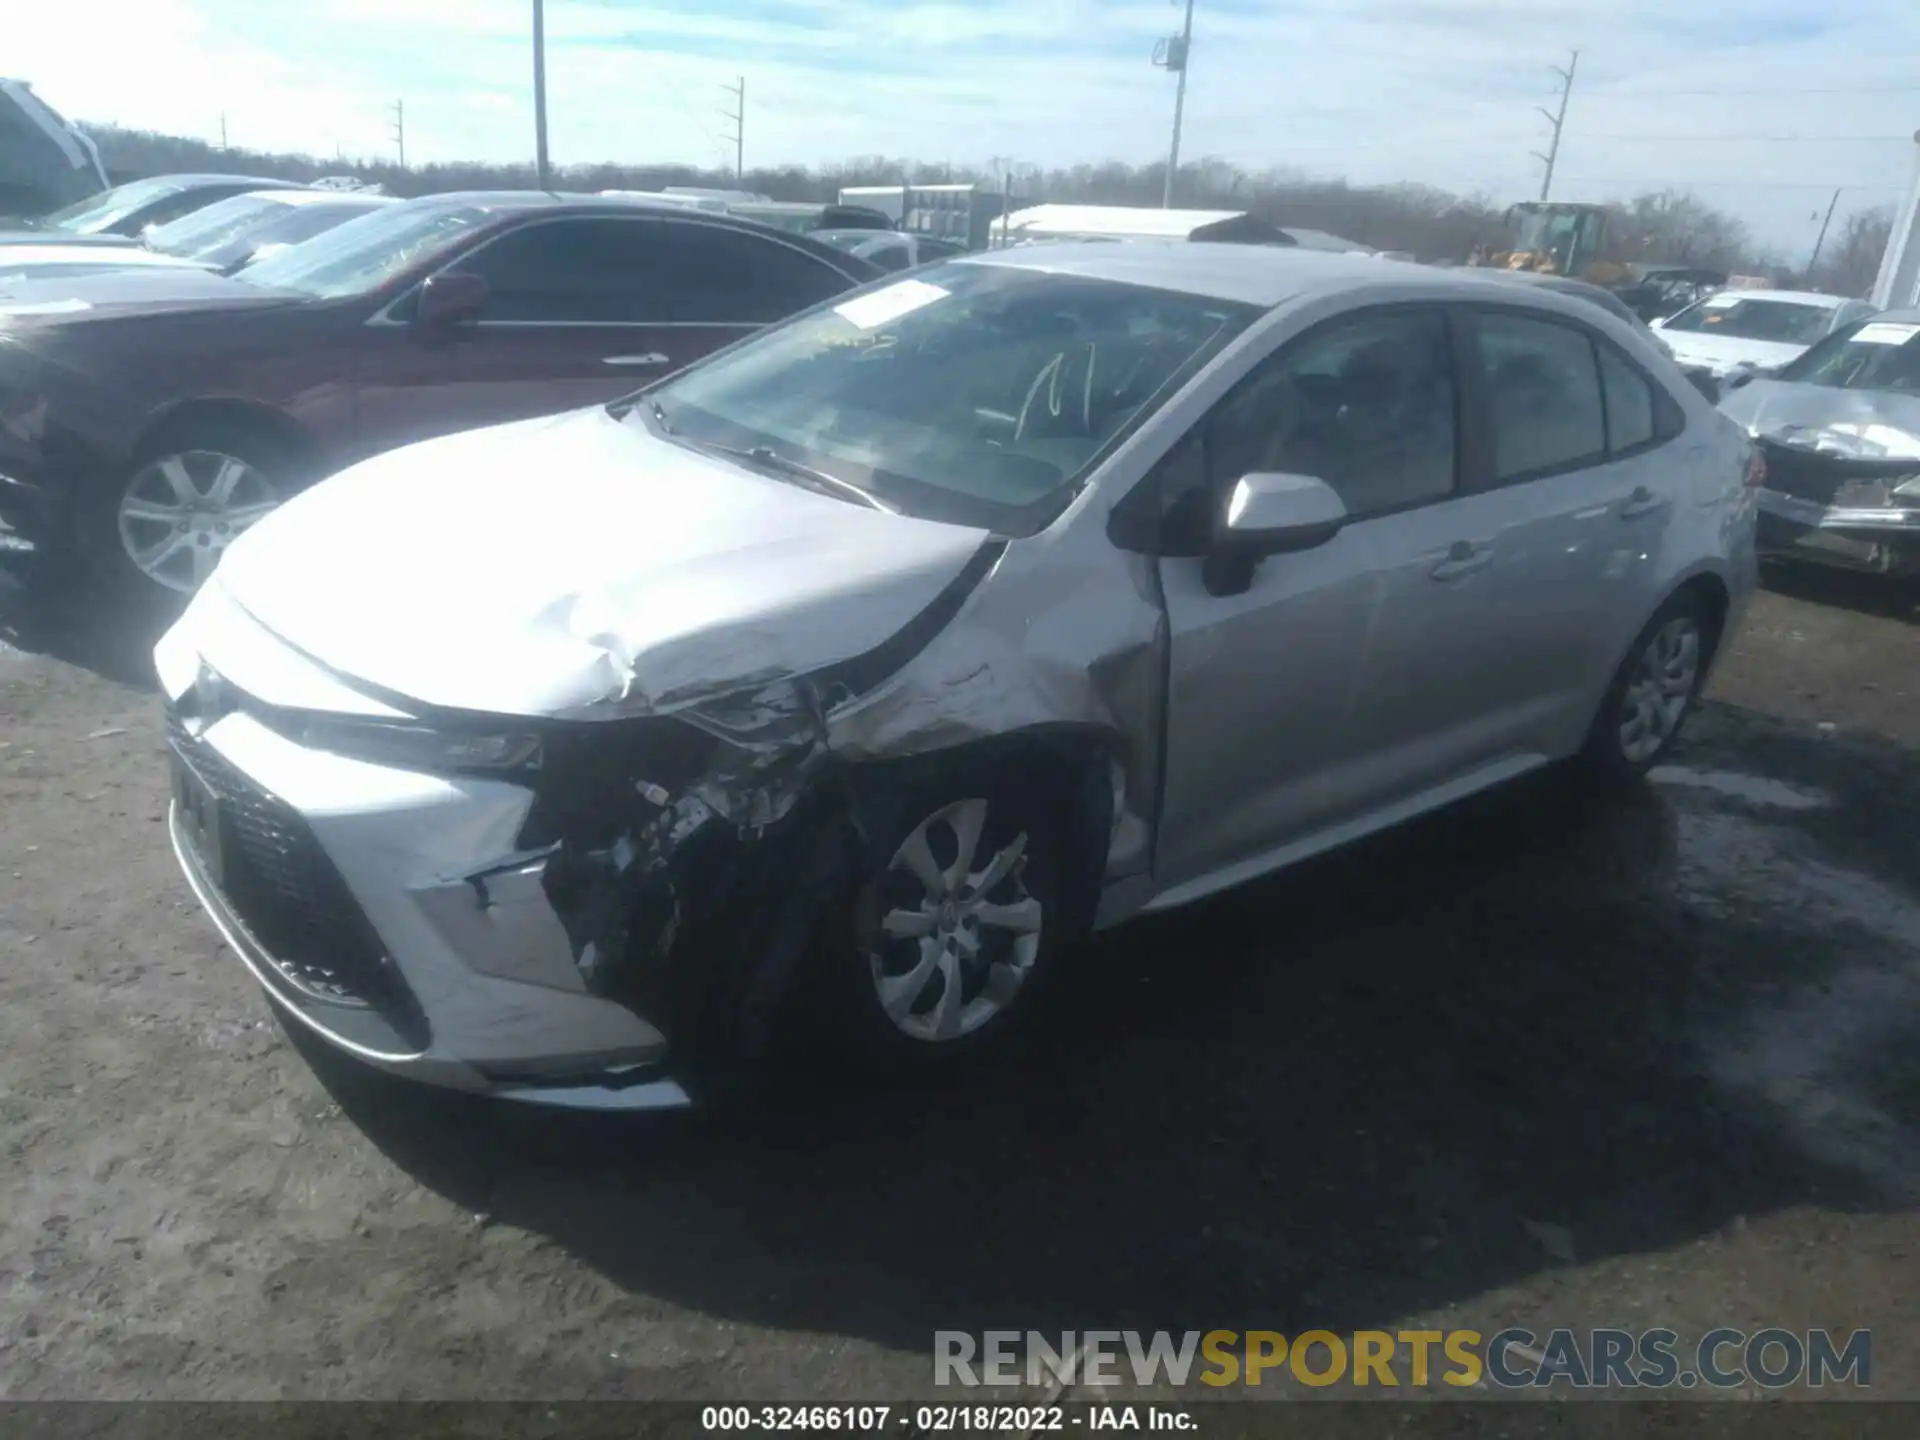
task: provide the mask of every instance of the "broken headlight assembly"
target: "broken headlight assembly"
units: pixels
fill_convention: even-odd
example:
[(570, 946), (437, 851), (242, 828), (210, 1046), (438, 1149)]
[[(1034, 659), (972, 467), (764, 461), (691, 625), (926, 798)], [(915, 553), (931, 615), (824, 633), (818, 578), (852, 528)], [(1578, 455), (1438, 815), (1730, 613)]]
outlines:
[(541, 736), (529, 730), (478, 725), (438, 726), (402, 721), (385, 721), (333, 715), (306, 714), (278, 716), (272, 727), (301, 745), (373, 765), (432, 774), (477, 774), (501, 777), (538, 768), (542, 752)]

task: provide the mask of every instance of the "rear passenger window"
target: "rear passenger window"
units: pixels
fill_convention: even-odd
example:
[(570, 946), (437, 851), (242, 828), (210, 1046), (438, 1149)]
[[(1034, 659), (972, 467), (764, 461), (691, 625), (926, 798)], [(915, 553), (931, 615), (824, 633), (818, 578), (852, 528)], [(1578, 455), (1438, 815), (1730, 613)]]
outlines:
[(779, 320), (852, 287), (853, 281), (825, 263), (777, 239), (710, 224), (670, 222), (662, 277), (672, 292), (676, 320), (721, 324), (760, 325)]
[(1478, 325), (1478, 345), (1488, 384), (1496, 477), (1500, 482), (1604, 461), (1608, 449), (1596, 347), (1583, 332), (1568, 326), (1502, 313), (1482, 313)]
[(1619, 355), (1605, 345), (1599, 349), (1600, 369), (1605, 398), (1608, 448), (1613, 455), (1645, 445), (1655, 438), (1655, 400), (1651, 384)]

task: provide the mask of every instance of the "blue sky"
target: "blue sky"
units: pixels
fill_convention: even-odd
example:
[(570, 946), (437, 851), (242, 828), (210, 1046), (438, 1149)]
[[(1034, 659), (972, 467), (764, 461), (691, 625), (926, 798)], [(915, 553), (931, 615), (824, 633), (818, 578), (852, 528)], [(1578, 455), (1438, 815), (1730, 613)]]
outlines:
[[(1895, 0), (1197, 0), (1184, 154), (1375, 183), (1411, 180), (1513, 200), (1537, 193), (1546, 126), (1533, 107), (1553, 104), (1553, 65), (1582, 50), (1554, 194), (1595, 200), (1676, 183), (1736, 212), (1790, 256), (1809, 246), (1833, 187), (1844, 186), (1840, 211), (1893, 200), (1910, 175), (1920, 117), (1920, 3)], [(1174, 83), (1148, 62), (1154, 40), (1179, 25), (1172, 0), (765, 0), (547, 0), (550, 142), (555, 161), (654, 160), (710, 164), (731, 160), (726, 85), (746, 76), (748, 163), (811, 162), (885, 153), (981, 165), (996, 155), (1045, 166), (1164, 155)], [(69, 115), (217, 138), (223, 111), (233, 143), (351, 155), (392, 154), (390, 103), (405, 97), (409, 159), (528, 158), (532, 147), (528, 0), (68, 0), (9, 17), (6, 65)]]

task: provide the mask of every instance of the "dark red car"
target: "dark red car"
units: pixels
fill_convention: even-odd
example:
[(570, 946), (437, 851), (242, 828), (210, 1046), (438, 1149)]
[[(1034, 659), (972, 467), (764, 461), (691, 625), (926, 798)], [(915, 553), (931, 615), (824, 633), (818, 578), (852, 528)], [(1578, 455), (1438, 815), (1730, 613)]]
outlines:
[(772, 322), (884, 273), (832, 247), (723, 215), (632, 201), (526, 193), (435, 196), (386, 207), (226, 278), (194, 271), (123, 271), (13, 284), (0, 292), (0, 517), (43, 550), (75, 551), (105, 585), (147, 600), (198, 587), (230, 539), (300, 487), (370, 454), (431, 436), (609, 401)]

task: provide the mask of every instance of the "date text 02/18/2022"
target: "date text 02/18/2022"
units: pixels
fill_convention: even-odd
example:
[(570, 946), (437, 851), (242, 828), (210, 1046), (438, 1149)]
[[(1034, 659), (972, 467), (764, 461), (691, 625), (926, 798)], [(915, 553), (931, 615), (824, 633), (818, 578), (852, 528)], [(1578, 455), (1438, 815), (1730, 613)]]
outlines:
[(937, 1404), (914, 1406), (707, 1406), (701, 1412), (701, 1429), (711, 1432), (901, 1432), (916, 1434), (957, 1432), (1020, 1433), (1117, 1430), (1192, 1431), (1196, 1425), (1186, 1410), (1156, 1405), (1097, 1405), (1071, 1411), (1059, 1405), (1022, 1406)]

